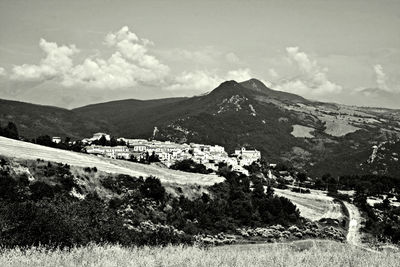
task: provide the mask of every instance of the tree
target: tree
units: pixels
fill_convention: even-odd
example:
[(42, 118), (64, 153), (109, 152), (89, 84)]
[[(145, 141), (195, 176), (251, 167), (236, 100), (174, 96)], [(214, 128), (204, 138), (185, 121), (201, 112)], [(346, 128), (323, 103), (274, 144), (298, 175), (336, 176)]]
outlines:
[(160, 162), (159, 157), (157, 154), (156, 155), (154, 150), (150, 156), (149, 155), (148, 161), (151, 162)]
[(38, 136), (40, 137), (36, 138), (35, 143), (38, 144), (45, 146), (54, 147), (56, 144), (52, 142), (52, 140), (50, 136), (48, 135), (44, 135), (42, 136)]
[(267, 192), (266, 193), (268, 198), (269, 198), (273, 197), (274, 193), (274, 190), (272, 186), (268, 186), (267, 188)]
[(152, 198), (157, 201), (161, 201), (164, 199), (165, 195), (165, 190), (163, 186), (161, 184), (160, 180), (154, 177), (151, 176), (147, 178), (146, 179), (140, 189), (141, 192), (145, 197)]
[(118, 146), (118, 142), (115, 137), (111, 137), (110, 142), (110, 146), (115, 147), (113, 146)]
[(8, 122), (7, 126), (1, 130), (1, 135), (3, 135), (5, 137), (15, 139), (19, 139), (19, 135), (17, 127), (13, 122)]
[(390, 208), (390, 199), (389, 201), (388, 197), (387, 197), (383, 200), (382, 205), (383, 210), (389, 210)]
[(297, 174), (297, 180), (302, 183), (306, 181), (307, 180), (307, 176), (306, 173), (301, 172)]
[(98, 141), (98, 145), (105, 146), (107, 145), (107, 140), (105, 136), (103, 134), (102, 136)]

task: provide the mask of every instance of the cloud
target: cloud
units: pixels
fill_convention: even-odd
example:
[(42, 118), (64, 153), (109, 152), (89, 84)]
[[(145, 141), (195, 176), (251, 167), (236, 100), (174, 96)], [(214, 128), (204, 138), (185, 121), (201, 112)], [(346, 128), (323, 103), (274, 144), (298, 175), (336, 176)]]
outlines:
[(252, 77), (251, 70), (248, 68), (243, 68), (235, 70), (228, 71), (228, 72), (225, 77), (224, 80), (235, 80), (239, 82), (251, 79)]
[(180, 75), (176, 76), (172, 84), (164, 88), (167, 90), (175, 91), (182, 90), (206, 91), (211, 89), (218, 85), (220, 78), (214, 74), (213, 74), (208, 71), (200, 70), (196, 70), (198, 71), (188, 72), (186, 71), (181, 73)]
[(209, 91), (215, 88), (224, 81), (229, 80), (235, 80), (239, 82), (250, 79), (252, 76), (250, 69), (246, 68), (242, 69), (233, 70), (229, 71), (223, 75), (218, 75), (215, 71), (213, 72), (203, 70), (199, 70), (191, 72), (184, 72), (179, 75), (174, 79), (172, 84), (164, 88), (167, 90), (175, 90), (173, 91), (182, 90), (192, 90), (202, 92)]
[(45, 58), (41, 60), (40, 64), (37, 65), (25, 64), (18, 66), (13, 66), (11, 78), (19, 80), (31, 80), (50, 79), (58, 76), (62, 76), (66, 74), (73, 66), (73, 62), (71, 57), (80, 51), (74, 45), (64, 46), (59, 46), (53, 42), (48, 42), (44, 39), (40, 39), (39, 45), (42, 50), (46, 54)]
[(268, 70), (268, 72), (269, 76), (274, 79), (278, 78), (279, 76), (279, 75), (275, 69), (271, 68)]
[(198, 66), (207, 67), (211, 67), (219, 66), (223, 65), (227, 63), (234, 64), (240, 64), (240, 59), (235, 53), (231, 52), (227, 53), (219, 50), (212, 46), (208, 46), (195, 50), (191, 50), (183, 49), (179, 48), (165, 51), (158, 51), (162, 56), (170, 61), (188, 64), (188, 62), (192, 65), (194, 64)]
[(281, 81), (274, 87), (278, 90), (286, 91), (300, 94), (313, 96), (317, 95), (332, 94), (340, 93), (342, 91), (342, 87), (328, 80), (327, 74), (328, 70), (319, 66), (316, 60), (311, 60), (306, 53), (299, 51), (299, 47), (287, 47), (286, 50), (287, 54), (287, 58), (290, 63), (295, 66), (300, 73), (299, 77), (294, 79)]
[(376, 82), (378, 86), (378, 88), (387, 91), (391, 91), (387, 85), (387, 77), (383, 70), (383, 67), (379, 64), (378, 64), (374, 66), (374, 70), (376, 75)]
[(79, 51), (74, 45), (68, 46), (59, 46), (55, 43), (48, 42), (41, 38), (40, 45), (41, 49), (46, 53), (46, 57), (41, 60), (40, 64), (34, 65), (24, 64), (13, 68), (12, 78), (20, 80), (25, 79), (30, 79), (43, 80), (55, 78), (59, 79), (62, 85), (67, 86), (81, 85), (93, 88), (107, 88), (112, 89), (135, 86), (139, 84), (150, 85), (158, 85), (163, 84), (165, 78), (169, 72), (169, 67), (163, 64), (154, 56), (149, 53), (149, 46), (154, 44), (151, 41), (139, 38), (135, 33), (131, 32), (127, 26), (123, 26), (119, 31), (107, 34), (104, 43), (114, 50), (111, 56), (105, 59), (98, 55), (85, 58), (81, 64), (74, 65), (71, 57)]
[(240, 60), (238, 56), (234, 53), (232, 52), (230, 52), (226, 54), (225, 57), (226, 61), (230, 63), (236, 64), (240, 62)]
[(2, 67), (0, 67), (0, 76), (5, 76), (7, 74), (6, 70)]

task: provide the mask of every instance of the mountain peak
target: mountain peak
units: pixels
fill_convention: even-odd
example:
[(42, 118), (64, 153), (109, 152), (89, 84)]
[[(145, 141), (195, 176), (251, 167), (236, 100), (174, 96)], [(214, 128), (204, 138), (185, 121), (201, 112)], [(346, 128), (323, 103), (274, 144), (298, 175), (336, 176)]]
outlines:
[(261, 92), (263, 92), (271, 90), (271, 89), (267, 87), (264, 83), (257, 79), (253, 78), (246, 81), (239, 83), (244, 87), (253, 90)]
[(239, 83), (233, 80), (229, 80), (229, 81), (222, 82), (219, 86), (212, 91), (211, 91), (209, 95), (222, 95), (238, 93), (244, 89)]

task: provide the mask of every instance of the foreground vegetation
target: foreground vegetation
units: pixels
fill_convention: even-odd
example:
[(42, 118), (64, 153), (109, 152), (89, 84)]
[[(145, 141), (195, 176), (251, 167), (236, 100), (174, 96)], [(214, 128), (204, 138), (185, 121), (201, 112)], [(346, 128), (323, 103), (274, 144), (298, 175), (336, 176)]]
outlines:
[(288, 227), (294, 224), (301, 224), (303, 220), (295, 206), (285, 198), (274, 196), (271, 189), (265, 193), (261, 179), (251, 178), (236, 173), (225, 167), (220, 170), (219, 174), (225, 177), (225, 181), (203, 189), (199, 185), (195, 188), (204, 191), (189, 197), (181, 186), (171, 186), (168, 191), (156, 177), (140, 177), (103, 173), (94, 168), (80, 168), (58, 163), (46, 162), (42, 160), (18, 162), (3, 157), (0, 161), (0, 245), (9, 248), (20, 246), (72, 247), (92, 243), (102, 244), (106, 243), (130, 246), (181, 244), (192, 244), (196, 235), (202, 234), (235, 233), (238, 228), (249, 227), (262, 227), (279, 224)]
[(192, 246), (140, 247), (127, 248), (116, 245), (89, 245), (84, 247), (67, 250), (56, 249), (51, 251), (40, 248), (31, 248), (27, 250), (22, 250), (18, 248), (3, 250), (0, 254), (0, 266), (129, 266), (258, 266), (377, 266), (397, 266), (400, 259), (400, 254), (392, 252), (371, 252), (359, 249), (345, 244), (333, 242), (307, 241), (290, 244), (270, 244), (229, 246), (206, 248)]

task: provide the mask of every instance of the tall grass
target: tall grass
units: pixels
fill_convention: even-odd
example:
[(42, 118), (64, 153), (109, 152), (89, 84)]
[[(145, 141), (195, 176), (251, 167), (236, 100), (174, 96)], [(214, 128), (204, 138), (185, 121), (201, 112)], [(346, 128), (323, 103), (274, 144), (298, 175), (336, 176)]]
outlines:
[(20, 249), (2, 250), (0, 254), (0, 266), (120, 266), (316, 266), (320, 267), (325, 266), (400, 266), (400, 253), (377, 253), (361, 250), (348, 245), (334, 242), (323, 242), (317, 243), (312, 241), (312, 245), (290, 245), (274, 244), (229, 246), (208, 248), (173, 246), (151, 248), (147, 247), (139, 248), (125, 248), (118, 246), (104, 246), (92, 245), (80, 248), (75, 248), (68, 250), (55, 250), (51, 251), (41, 248), (32, 248), (25, 250)]

